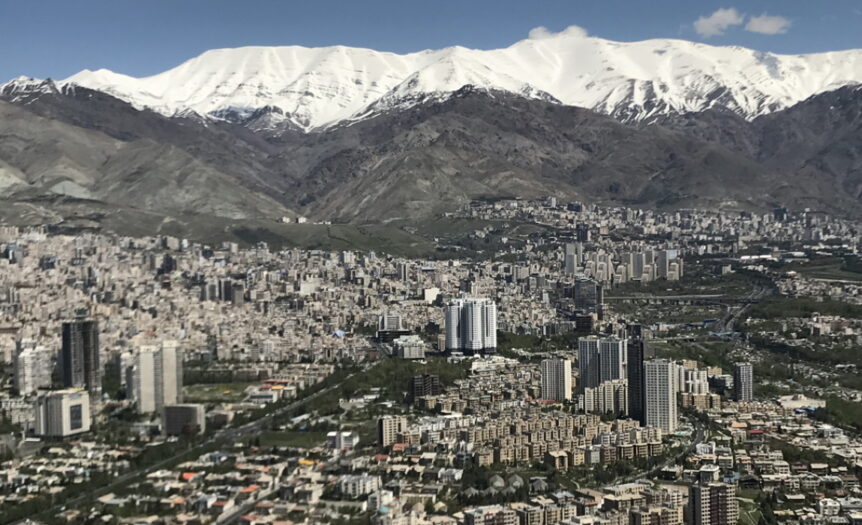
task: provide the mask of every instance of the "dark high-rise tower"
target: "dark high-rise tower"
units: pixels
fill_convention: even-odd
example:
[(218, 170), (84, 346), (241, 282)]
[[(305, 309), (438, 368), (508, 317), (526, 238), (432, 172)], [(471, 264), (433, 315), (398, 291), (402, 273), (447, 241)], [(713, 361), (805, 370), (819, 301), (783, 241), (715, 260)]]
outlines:
[(645, 401), (644, 378), (644, 361), (654, 357), (654, 352), (647, 344), (644, 337), (644, 331), (641, 325), (627, 325), (626, 330), (629, 338), (627, 348), (627, 359), (628, 365), (627, 369), (629, 414), (631, 418), (645, 424), (645, 410), (644, 405)]
[(61, 376), (64, 388), (84, 388), (93, 396), (99, 396), (101, 392), (98, 327), (98, 322), (93, 320), (78, 320), (64, 323), (62, 329)]

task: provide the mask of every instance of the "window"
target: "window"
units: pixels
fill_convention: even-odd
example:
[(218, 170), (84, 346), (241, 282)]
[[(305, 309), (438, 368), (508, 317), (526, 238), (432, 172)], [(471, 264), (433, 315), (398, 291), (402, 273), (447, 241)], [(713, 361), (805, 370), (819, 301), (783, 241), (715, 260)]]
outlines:
[(81, 404), (70, 406), (70, 430), (77, 430), (81, 429), (83, 425), (82, 406)]

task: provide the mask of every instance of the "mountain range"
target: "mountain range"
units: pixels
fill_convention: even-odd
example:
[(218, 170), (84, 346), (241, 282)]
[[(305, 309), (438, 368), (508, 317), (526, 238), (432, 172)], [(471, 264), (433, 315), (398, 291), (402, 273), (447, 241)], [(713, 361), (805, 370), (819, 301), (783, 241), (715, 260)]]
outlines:
[(421, 220), (450, 211), (476, 198), (559, 196), (563, 198), (666, 208), (697, 207), (764, 209), (774, 206), (807, 207), (855, 217), (862, 207), (862, 50), (791, 56), (672, 40), (620, 43), (594, 38), (572, 30), (548, 38), (524, 40), (505, 49), (485, 51), (454, 48), (401, 55), (354, 48), (245, 48), (210, 51), (156, 76), (138, 79), (106, 71), (85, 71), (60, 81), (19, 78), (0, 86), (0, 191), (8, 213), (0, 219), (55, 223), (77, 219), (127, 230), (137, 224), (171, 224), (179, 231), (195, 232), (205, 222), (270, 221), (299, 214), (322, 220), (356, 223)]

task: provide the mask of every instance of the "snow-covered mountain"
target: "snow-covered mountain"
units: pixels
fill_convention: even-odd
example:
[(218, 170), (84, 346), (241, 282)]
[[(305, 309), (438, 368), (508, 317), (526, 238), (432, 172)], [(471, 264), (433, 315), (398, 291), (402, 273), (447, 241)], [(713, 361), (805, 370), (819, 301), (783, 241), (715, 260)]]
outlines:
[(109, 93), (139, 108), (147, 107), (166, 115), (194, 112), (215, 117), (229, 115), (235, 118), (254, 115), (267, 107), (269, 124), (293, 124), (305, 130), (322, 128), (446, 94), (468, 85), (589, 108), (625, 121), (639, 121), (666, 114), (693, 112), (720, 106), (749, 119), (787, 107), (819, 93), (862, 81), (862, 49), (805, 55), (779, 55), (737, 47), (718, 47), (678, 40), (655, 40), (621, 43), (588, 36), (574, 29), (544, 38), (523, 40), (505, 49), (475, 50), (458, 47), (402, 55), (341, 46), (320, 48), (288, 47), (252, 47), (212, 50), (163, 73), (140, 79), (105, 70), (85, 70), (58, 83), (62, 85), (74, 84)]

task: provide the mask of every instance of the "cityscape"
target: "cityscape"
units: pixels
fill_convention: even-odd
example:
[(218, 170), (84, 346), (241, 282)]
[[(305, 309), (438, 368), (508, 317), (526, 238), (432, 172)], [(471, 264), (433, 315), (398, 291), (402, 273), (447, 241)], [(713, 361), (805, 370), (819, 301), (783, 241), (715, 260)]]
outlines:
[[(51, 234), (44, 228), (2, 227), (2, 350), (9, 370), (1, 403), (4, 429), (1, 509), (4, 520), (139, 522), (143, 519), (207, 523), (533, 523), (538, 524), (802, 522), (815, 520), (852, 523), (861, 518), (858, 360), (835, 365), (830, 353), (856, 344), (860, 336), (860, 284), (817, 277), (823, 261), (856, 258), (860, 225), (824, 215), (777, 210), (762, 214), (687, 211), (662, 213), (547, 200), (474, 203), (459, 212), (466, 217), (491, 215), (553, 225), (553, 229), (491, 245), (483, 257), (430, 260), (366, 253), (199, 244), (168, 236), (138, 238), (99, 234)], [(494, 230), (483, 229), (473, 236), (491, 238)]]
[(858, 2), (611, 0), (604, 2), (481, 0), (462, 2), (198, 0), (0, 2), (0, 525), (862, 525), (862, 13)]

